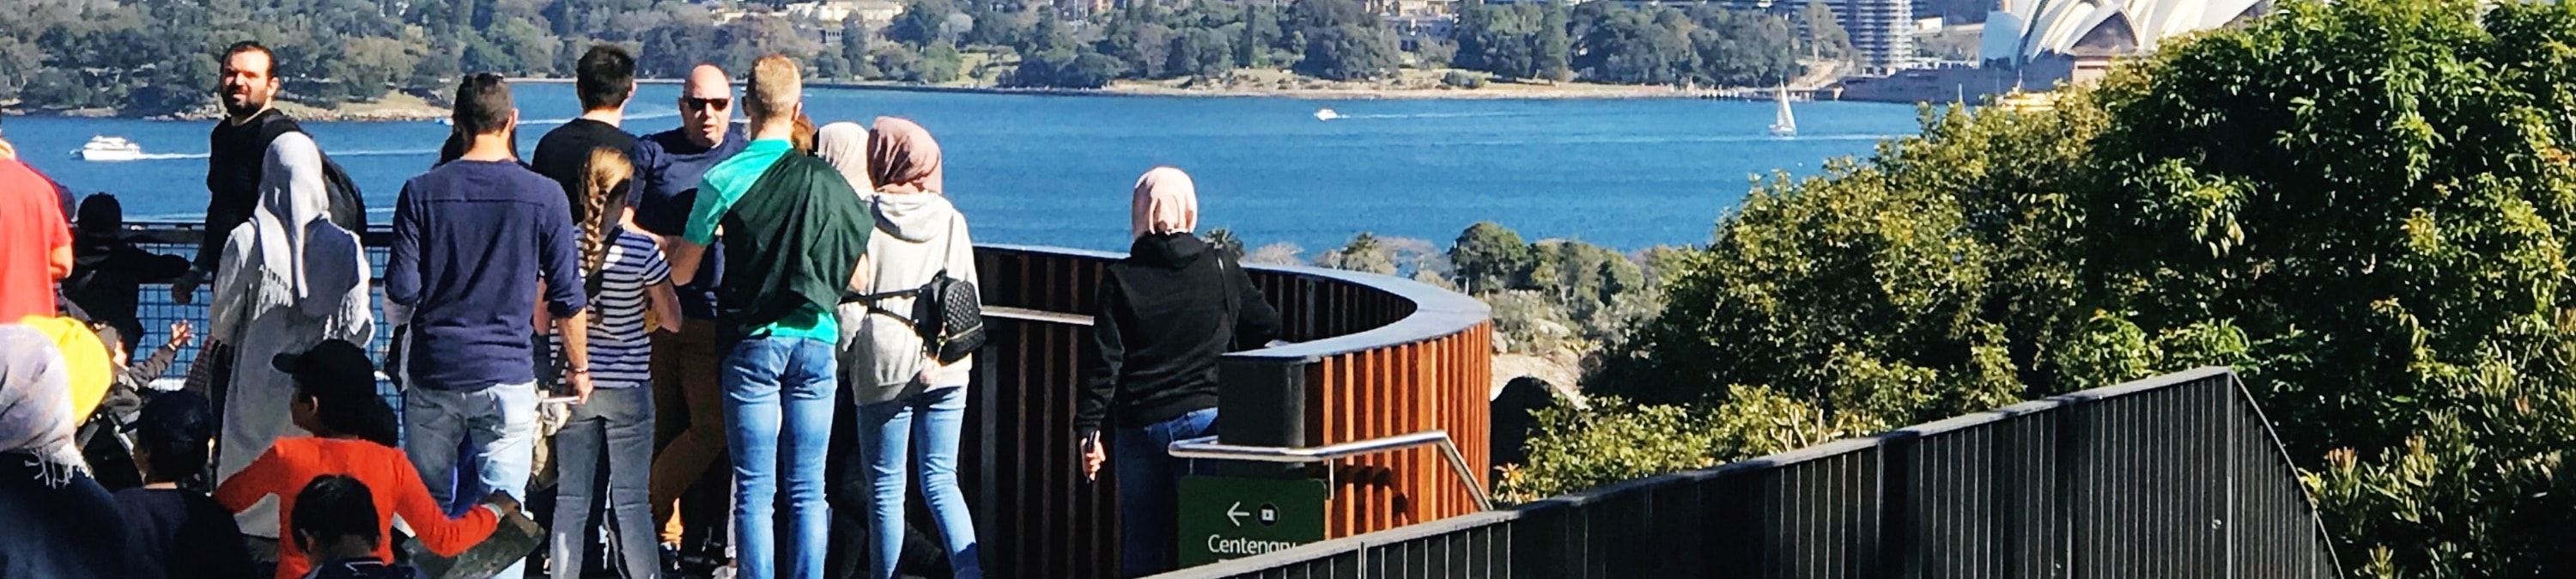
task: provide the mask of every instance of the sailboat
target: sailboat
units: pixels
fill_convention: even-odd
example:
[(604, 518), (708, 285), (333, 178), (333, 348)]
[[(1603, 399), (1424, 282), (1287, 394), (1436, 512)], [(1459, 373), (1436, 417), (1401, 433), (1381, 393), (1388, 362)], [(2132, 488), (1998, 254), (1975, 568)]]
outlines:
[(1775, 122), (1769, 126), (1769, 131), (1773, 136), (1782, 137), (1794, 137), (1797, 133), (1796, 124), (1790, 105), (1788, 96), (1784, 85), (1776, 92), (1777, 112)]

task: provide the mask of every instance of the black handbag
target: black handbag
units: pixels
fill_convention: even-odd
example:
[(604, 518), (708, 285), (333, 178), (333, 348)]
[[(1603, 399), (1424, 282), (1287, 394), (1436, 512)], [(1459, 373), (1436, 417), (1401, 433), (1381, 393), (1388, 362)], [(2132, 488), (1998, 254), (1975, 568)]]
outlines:
[[(921, 287), (845, 298), (844, 302), (866, 302), (870, 311), (894, 317), (913, 327), (922, 338), (927, 352), (943, 364), (953, 363), (970, 355), (983, 346), (987, 339), (978, 289), (973, 283), (951, 277), (944, 269)], [(914, 297), (911, 313), (896, 312), (880, 306), (884, 299)]]
[[(880, 293), (845, 296), (841, 303), (866, 302), (869, 310), (896, 318), (913, 327), (923, 340), (926, 352), (942, 364), (953, 364), (982, 348), (987, 340), (979, 289), (975, 284), (952, 276), (944, 268), (921, 287)], [(895, 312), (881, 306), (883, 300), (898, 297), (914, 297), (911, 313)]]

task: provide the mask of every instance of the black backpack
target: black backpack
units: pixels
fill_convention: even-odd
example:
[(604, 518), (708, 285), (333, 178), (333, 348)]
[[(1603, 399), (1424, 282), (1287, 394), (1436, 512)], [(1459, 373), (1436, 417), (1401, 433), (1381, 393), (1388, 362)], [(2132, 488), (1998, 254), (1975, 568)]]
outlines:
[[(369, 230), (362, 192), (346, 170), (326, 153), (321, 153), (321, 158), (326, 189), (329, 196), (329, 218), (332, 223), (348, 231), (362, 236)], [(283, 114), (266, 115), (264, 122), (274, 128), (275, 123), (292, 121)], [(303, 132), (298, 124), (292, 131)]]
[(367, 214), (361, 191), (345, 169), (326, 154), (321, 156), (326, 189), (330, 197), (329, 219), (332, 223), (350, 232), (363, 236), (368, 230)]
[[(981, 348), (987, 340), (978, 289), (973, 283), (951, 277), (944, 269), (921, 287), (845, 298), (843, 302), (866, 301), (870, 311), (894, 317), (912, 326), (923, 339), (926, 351), (942, 364), (954, 363)], [(878, 305), (882, 300), (897, 297), (914, 297), (912, 313), (893, 312)]]

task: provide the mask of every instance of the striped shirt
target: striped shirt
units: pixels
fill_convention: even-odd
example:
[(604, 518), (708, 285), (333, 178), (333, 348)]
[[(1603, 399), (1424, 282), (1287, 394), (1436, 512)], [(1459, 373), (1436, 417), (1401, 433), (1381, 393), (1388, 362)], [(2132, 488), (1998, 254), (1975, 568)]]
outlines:
[[(649, 288), (669, 282), (669, 270), (663, 254), (650, 236), (620, 227), (608, 251), (603, 269), (600, 293), (590, 303), (593, 323), (589, 331), (590, 368), (595, 388), (620, 388), (641, 386), (649, 383), (650, 332), (654, 326), (646, 318)], [(562, 347), (560, 335), (549, 335), (555, 349), (560, 354)]]

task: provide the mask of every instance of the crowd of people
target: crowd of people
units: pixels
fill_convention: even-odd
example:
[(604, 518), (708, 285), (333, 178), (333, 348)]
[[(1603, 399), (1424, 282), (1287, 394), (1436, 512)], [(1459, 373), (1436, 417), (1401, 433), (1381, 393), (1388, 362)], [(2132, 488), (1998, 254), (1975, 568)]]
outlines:
[[(634, 56), (608, 44), (580, 56), (575, 84), (583, 115), (546, 133), (525, 159), (516, 148), (520, 120), (509, 83), (494, 74), (467, 75), (454, 90), (452, 133), (436, 165), (404, 183), (395, 203), (380, 297), (361, 241), (363, 202), (317, 143), (277, 107), (277, 56), (249, 41), (222, 54), (223, 118), (210, 134), (205, 240), (194, 260), (149, 254), (129, 241), (114, 197), (94, 195), (73, 209), (69, 193), (0, 144), (0, 321), (0, 416), (0, 521), (0, 577), (412, 577), (400, 540), (441, 558), (480, 549), (543, 501), (544, 551), (508, 554), (498, 576), (582, 577), (590, 560), (623, 577), (706, 576), (723, 567), (744, 578), (981, 576), (984, 562), (956, 469), (980, 327), (975, 257), (966, 217), (947, 198), (942, 150), (927, 128), (901, 117), (815, 125), (804, 112), (800, 66), (782, 55), (757, 60), (737, 96), (728, 72), (703, 64), (681, 86), (681, 127), (639, 136), (626, 132), (622, 112), (636, 89)], [(1165, 166), (1145, 173), (1132, 192), (1132, 255), (1110, 268), (1098, 293), (1097, 353), (1076, 420), (1086, 474), (1112, 466), (1124, 529), (1123, 576), (1167, 571), (1174, 562), (1174, 491), (1182, 466), (1161, 450), (1173, 440), (1214, 433), (1217, 355), (1278, 338), (1279, 320), (1237, 264), (1193, 235), (1198, 203), (1189, 175)], [(182, 304), (211, 289), (203, 346), (180, 387), (161, 376), (195, 336), (188, 321), (171, 326), (171, 340), (138, 362), (137, 291), (162, 282)], [(907, 496), (916, 482), (936, 532), (915, 532), (905, 521)], [(399, 414), (377, 387), (380, 377), (398, 386)]]

